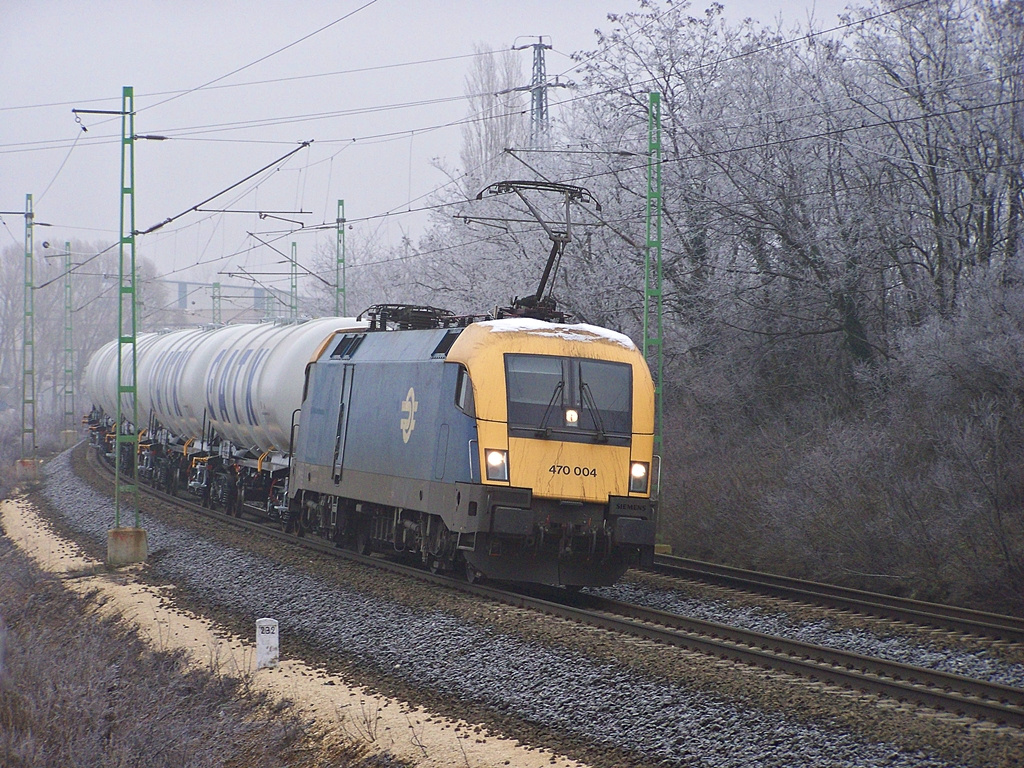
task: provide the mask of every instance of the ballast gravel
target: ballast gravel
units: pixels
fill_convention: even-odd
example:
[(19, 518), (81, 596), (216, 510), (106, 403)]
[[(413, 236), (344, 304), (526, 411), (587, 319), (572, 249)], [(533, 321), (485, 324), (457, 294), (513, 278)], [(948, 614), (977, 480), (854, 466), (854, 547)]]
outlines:
[[(566, 749), (599, 766), (602, 752), (628, 757), (634, 765), (731, 767), (860, 766), (935, 768), (969, 764), (948, 760), (922, 749), (902, 749), (892, 743), (873, 741), (839, 726), (840, 717), (803, 718), (757, 707), (649, 672), (642, 666), (585, 653), (570, 642), (541, 642), (535, 634), (508, 632), (500, 622), (475, 621), (452, 611), (422, 608), (316, 575), (298, 565), (198, 534), (196, 526), (164, 524), (163, 519), (143, 514), (141, 524), (147, 531), (151, 556), (147, 568), (152, 578), (173, 583), (195, 603), (235, 616), (276, 618), (283, 636), (299, 636), (303, 648), (318, 648), (343, 661), (348, 670), (365, 669), (379, 679), (394, 679), (442, 700), (466, 703), (473, 714), (490, 714), (510, 736), (510, 724), (521, 723), (524, 742)], [(112, 501), (75, 476), (67, 451), (48, 464), (42, 493), (66, 527), (104, 547), (114, 514)], [(1005, 765), (1005, 739), (982, 753), (991, 757), (971, 764)], [(504, 611), (493, 606), (479, 611), (482, 617)], [(632, 640), (611, 638), (610, 643), (624, 646)], [(528, 623), (537, 625), (549, 617), (533, 617)], [(660, 645), (653, 652), (669, 654)], [(546, 736), (552, 743), (536, 743)]]
[(1024, 689), (1024, 664), (1005, 662), (984, 651), (972, 651), (938, 647), (933, 644), (914, 642), (905, 637), (879, 634), (863, 629), (840, 628), (828, 620), (800, 622), (781, 612), (769, 612), (757, 607), (732, 605), (722, 600), (695, 599), (672, 590), (658, 589), (634, 582), (585, 590), (602, 597), (645, 606), (672, 613), (741, 628), (765, 634), (832, 648)]

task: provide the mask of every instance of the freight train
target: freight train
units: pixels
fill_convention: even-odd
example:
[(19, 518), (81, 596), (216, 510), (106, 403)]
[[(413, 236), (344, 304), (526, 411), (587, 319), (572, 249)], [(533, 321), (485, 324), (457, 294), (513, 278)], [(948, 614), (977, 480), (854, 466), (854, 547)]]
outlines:
[[(230, 325), (141, 335), (137, 341), (137, 402), (141, 425), (121, 424), (121, 429), (138, 431), (139, 479), (173, 493), (192, 493), (209, 506), (270, 517), (300, 535), (315, 534), (361, 552), (383, 552), (413, 558), (438, 572), (462, 572), (468, 577), (572, 587), (614, 584), (630, 564), (653, 557), (658, 459), (653, 453), (655, 387), (642, 354), (627, 336), (591, 325), (558, 323), (527, 317), (473, 318), (428, 307), (379, 305), (357, 319), (325, 318), (303, 322)], [(114, 341), (94, 353), (84, 381), (93, 402), (95, 443), (110, 446), (116, 408), (118, 344)]]

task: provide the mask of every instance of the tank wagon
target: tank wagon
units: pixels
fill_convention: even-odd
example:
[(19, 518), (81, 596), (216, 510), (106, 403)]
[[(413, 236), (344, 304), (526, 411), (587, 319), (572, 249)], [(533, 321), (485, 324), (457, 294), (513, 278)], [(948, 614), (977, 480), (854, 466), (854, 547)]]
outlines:
[[(187, 475), (192, 492), (236, 512), (243, 508), (276, 516), (296, 532), (319, 535), (362, 552), (400, 553), (440, 571), (464, 571), (467, 576), (575, 587), (615, 583), (630, 563), (653, 556), (657, 458), (653, 456), (654, 389), (644, 358), (626, 336), (591, 325), (554, 323), (523, 317), (477, 321), (430, 308), (383, 306), (367, 311), (368, 322), (332, 318), (291, 326), (256, 325), (182, 331), (138, 339), (139, 414), (150, 414), (146, 435), (140, 441), (140, 468), (151, 462), (151, 481), (179, 491)], [(99, 350), (88, 365), (86, 384), (96, 406), (111, 414), (116, 386), (116, 343)]]

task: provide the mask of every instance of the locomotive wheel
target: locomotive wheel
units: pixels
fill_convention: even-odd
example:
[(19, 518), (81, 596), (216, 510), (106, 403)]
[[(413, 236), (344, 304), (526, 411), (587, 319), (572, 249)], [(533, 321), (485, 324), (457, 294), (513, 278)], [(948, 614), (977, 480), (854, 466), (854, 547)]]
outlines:
[(471, 564), (467, 560), (465, 569), (466, 581), (471, 584), (479, 584), (483, 582), (485, 578), (485, 576)]

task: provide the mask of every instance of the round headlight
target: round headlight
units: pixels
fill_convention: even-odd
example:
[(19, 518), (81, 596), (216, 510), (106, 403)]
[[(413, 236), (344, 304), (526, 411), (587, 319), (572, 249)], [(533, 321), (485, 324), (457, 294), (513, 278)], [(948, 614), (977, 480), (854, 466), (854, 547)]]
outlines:
[(488, 464), (493, 467), (497, 467), (503, 464), (505, 460), (503, 452), (495, 450), (489, 452), (487, 456)]
[(574, 409), (570, 408), (565, 410), (565, 422), (568, 424), (577, 424), (579, 417), (579, 413)]
[(647, 473), (647, 468), (645, 464), (637, 462), (632, 464), (631, 473), (632, 477), (639, 480), (645, 477)]

